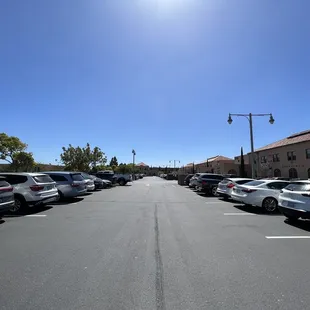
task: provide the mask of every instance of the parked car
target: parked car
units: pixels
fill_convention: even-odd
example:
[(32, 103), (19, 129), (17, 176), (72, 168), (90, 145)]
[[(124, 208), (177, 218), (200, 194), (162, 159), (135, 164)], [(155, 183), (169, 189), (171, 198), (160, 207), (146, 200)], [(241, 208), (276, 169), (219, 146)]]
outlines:
[(89, 175), (90, 177), (94, 182), (95, 186), (95, 190), (102, 189), (106, 188), (107, 186), (108, 185), (104, 182), (105, 181), (93, 175)]
[(280, 191), (288, 185), (289, 185), (289, 181), (275, 180), (255, 180), (250, 182), (243, 185), (239, 185), (234, 187), (230, 197), (234, 200), (239, 201), (247, 205), (252, 205), (264, 208), (268, 212), (277, 212), (278, 206)]
[(6, 181), (13, 186), (14, 201), (15, 201), (14, 205), (11, 209), (11, 212), (19, 212), (22, 208), (46, 204), (54, 201), (59, 198), (58, 191), (55, 183), (48, 175), (40, 173), (27, 173), (23, 172), (21, 173), (0, 173), (0, 176), (5, 177)]
[(56, 185), (60, 199), (71, 198), (84, 194), (87, 192), (86, 184), (85, 180), (79, 172), (56, 171), (48, 171), (43, 173), (49, 175), (52, 180), (56, 183)]
[(4, 177), (0, 177), (0, 215), (8, 211), (13, 207), (15, 202), (14, 200), (13, 187), (6, 181)]
[(197, 184), (197, 181), (198, 177), (203, 173), (196, 173), (196, 175), (195, 173), (191, 179), (190, 178), (189, 187), (192, 188), (196, 188)]
[(189, 174), (185, 177), (184, 181), (184, 185), (189, 186), (190, 180), (193, 176), (193, 174)]
[(94, 174), (95, 176), (104, 180), (109, 180), (112, 184), (112, 185), (117, 183), (117, 176), (115, 176), (114, 172), (110, 170), (105, 170), (107, 171), (100, 171)]
[(82, 177), (85, 179), (86, 183), (87, 192), (88, 191), (94, 191), (95, 189), (95, 185), (94, 181), (91, 176), (87, 173), (83, 172), (81, 172)]
[(201, 173), (197, 179), (197, 183), (196, 188), (198, 191), (204, 192), (210, 195), (216, 196), (217, 188), (218, 184), (222, 181), (224, 177), (222, 175), (216, 174), (207, 173), (203, 173), (202, 175)]
[[(126, 185), (128, 182), (132, 182), (132, 175), (130, 174), (115, 174), (116, 179), (116, 183), (117, 183), (122, 186)], [(140, 176), (139, 174), (139, 178), (141, 178)]]
[(234, 187), (238, 185), (240, 185), (253, 181), (253, 179), (245, 178), (225, 178), (218, 184), (217, 189), (217, 195), (224, 198), (224, 200), (230, 199), (231, 197), (231, 193)]
[(299, 218), (310, 219), (310, 180), (306, 180), (304, 181), (299, 181), (293, 182), (283, 189), (282, 190), (279, 196), (279, 203), (278, 207), (281, 212), (289, 219), (293, 220), (297, 220)]

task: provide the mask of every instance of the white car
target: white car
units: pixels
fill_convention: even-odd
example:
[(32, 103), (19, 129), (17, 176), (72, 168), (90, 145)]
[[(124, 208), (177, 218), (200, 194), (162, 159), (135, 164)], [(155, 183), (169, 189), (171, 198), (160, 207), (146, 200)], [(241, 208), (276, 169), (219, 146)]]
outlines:
[(85, 179), (87, 191), (94, 191), (95, 189), (95, 185), (94, 181), (89, 174), (82, 172), (81, 173), (82, 177)]
[(226, 178), (220, 182), (217, 187), (217, 192), (216, 190), (217, 195), (224, 198), (224, 200), (231, 198), (231, 194), (234, 187), (238, 185), (240, 185), (253, 181), (253, 179), (245, 178)]
[(275, 212), (277, 211), (280, 192), (283, 188), (290, 184), (288, 181), (270, 180), (255, 180), (243, 185), (234, 186), (231, 196), (232, 199), (243, 203), (246, 205), (252, 205), (264, 208), (268, 212)]
[(13, 207), (9, 210), (12, 212), (18, 212), (24, 207), (29, 207), (38, 205), (42, 205), (58, 200), (59, 196), (56, 184), (48, 175), (40, 173), (6, 173), (2, 172), (0, 176), (5, 177), (6, 181), (12, 185), (15, 203)]
[(310, 219), (310, 181), (295, 181), (282, 190), (279, 197), (279, 208), (282, 213), (289, 219), (295, 220), (299, 218), (305, 218)]

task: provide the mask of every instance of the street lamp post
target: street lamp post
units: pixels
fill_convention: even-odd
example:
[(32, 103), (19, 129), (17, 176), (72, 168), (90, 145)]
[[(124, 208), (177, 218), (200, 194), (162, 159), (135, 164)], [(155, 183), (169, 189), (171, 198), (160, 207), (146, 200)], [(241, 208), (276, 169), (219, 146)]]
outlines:
[(180, 160), (174, 160), (169, 160), (169, 163), (172, 163), (172, 161), (174, 162), (174, 170), (176, 167), (176, 162), (180, 163)]
[(260, 116), (269, 116), (269, 123), (272, 124), (273, 124), (275, 120), (274, 119), (271, 113), (267, 114), (251, 114), (253, 113), (245, 114), (233, 114), (229, 113), (228, 121), (226, 121), (230, 124), (232, 124), (232, 120), (233, 121), (231, 116), (242, 116), (247, 118), (249, 122), (250, 130), (251, 151), (251, 164), (252, 176), (253, 180), (255, 177), (255, 173), (254, 156), (254, 147), (253, 128), (253, 117)]
[(133, 158), (133, 175), (135, 172), (134, 171), (135, 163), (135, 159), (136, 153), (134, 149), (132, 150)]

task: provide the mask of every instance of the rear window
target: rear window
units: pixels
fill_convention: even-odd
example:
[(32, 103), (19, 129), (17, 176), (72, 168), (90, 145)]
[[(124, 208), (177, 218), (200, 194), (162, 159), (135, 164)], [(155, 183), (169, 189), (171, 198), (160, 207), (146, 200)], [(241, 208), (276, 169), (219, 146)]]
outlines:
[(64, 176), (62, 175), (55, 175), (51, 174), (48, 176), (52, 177), (50, 178), (56, 182), (64, 182), (69, 180)]
[(10, 185), (8, 182), (1, 180), (0, 181), (0, 187), (9, 187)]
[(81, 174), (77, 173), (78, 174), (71, 174), (71, 178), (72, 176), (73, 181), (83, 181), (84, 179)]
[(21, 184), (27, 182), (28, 179), (27, 176), (21, 175), (9, 175), (1, 174), (1, 176), (5, 177), (6, 181), (12, 185)]
[(255, 180), (250, 182), (249, 182), (245, 185), (250, 186), (257, 186), (261, 185), (265, 183), (265, 181), (261, 181)]
[(40, 175), (36, 176), (33, 176), (33, 178), (36, 182), (41, 183), (49, 183), (53, 182), (53, 181), (50, 176), (46, 175)]
[(248, 180), (240, 180), (235, 182), (238, 184), (243, 184), (252, 182), (254, 181)]
[(284, 188), (291, 191), (310, 191), (310, 183), (298, 182), (294, 183), (292, 183), (288, 185), (288, 186)]

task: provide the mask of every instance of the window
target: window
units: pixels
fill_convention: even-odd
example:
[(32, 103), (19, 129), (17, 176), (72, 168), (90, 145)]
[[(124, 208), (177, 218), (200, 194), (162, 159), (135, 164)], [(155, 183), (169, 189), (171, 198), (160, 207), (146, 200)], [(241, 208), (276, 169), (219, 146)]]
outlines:
[(288, 161), (292, 161), (296, 160), (296, 155), (295, 151), (289, 151), (291, 152), (287, 152), (287, 157)]
[(50, 183), (54, 181), (49, 177), (51, 176), (45, 175), (36, 175), (38, 176), (34, 176), (33, 178), (36, 182), (41, 183)]
[(27, 176), (19, 175), (9, 175), (1, 174), (2, 177), (3, 175), (6, 179), (9, 184), (14, 185), (24, 183), (28, 180)]
[(281, 177), (281, 170), (279, 169), (275, 169), (274, 172), (274, 177)]
[(287, 182), (272, 182), (268, 184), (267, 183), (267, 187), (270, 189), (280, 190), (286, 187), (289, 183)]
[(64, 182), (69, 180), (64, 176), (62, 175), (56, 175), (56, 174), (54, 175), (50, 175), (51, 179), (55, 181), (56, 182)]
[(238, 184), (245, 184), (251, 182), (251, 180), (241, 180), (236, 182)]
[(306, 182), (296, 182), (289, 184), (286, 188), (287, 190), (294, 191), (310, 191), (310, 183)]
[(74, 182), (75, 181), (83, 181), (84, 179), (80, 173), (75, 173), (77, 174), (71, 174), (71, 176)]
[(292, 179), (298, 178), (298, 174), (296, 169), (294, 168), (290, 168), (289, 171), (289, 178)]
[(309, 159), (310, 159), (310, 149), (306, 149), (306, 158)]
[(265, 156), (261, 156), (261, 163), (267, 163), (267, 157)]
[(280, 159), (279, 154), (273, 154), (273, 162), (280, 162)]
[(265, 183), (265, 181), (261, 181), (255, 180), (250, 182), (249, 182), (245, 185), (250, 186), (257, 186), (261, 185)]

